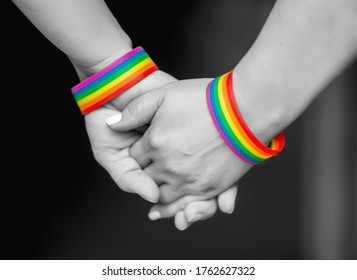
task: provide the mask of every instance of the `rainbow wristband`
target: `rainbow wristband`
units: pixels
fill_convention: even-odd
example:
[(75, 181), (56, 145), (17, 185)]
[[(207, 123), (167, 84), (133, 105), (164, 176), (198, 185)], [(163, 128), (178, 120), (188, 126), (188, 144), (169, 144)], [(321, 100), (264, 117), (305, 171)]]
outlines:
[(255, 137), (244, 121), (240, 113), (237, 105), (235, 101), (232, 83), (232, 71), (231, 71), (211, 81), (207, 87), (207, 100), (210, 113), (217, 129), (226, 143), (237, 156), (244, 161), (250, 164), (256, 164), (263, 161), (280, 152), (283, 148), (285, 143), (284, 132), (282, 132), (275, 137), (267, 147)]
[(125, 91), (132, 86), (158, 69), (157, 67), (142, 47), (137, 47), (115, 61), (111, 64), (72, 88), (72, 93), (83, 115), (88, 113), (101, 106)]

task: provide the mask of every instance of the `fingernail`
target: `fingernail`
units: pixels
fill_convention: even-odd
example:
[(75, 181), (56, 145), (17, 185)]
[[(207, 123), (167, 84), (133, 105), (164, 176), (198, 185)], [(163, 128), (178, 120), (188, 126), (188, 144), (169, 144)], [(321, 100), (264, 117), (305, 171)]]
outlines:
[(148, 216), (149, 218), (149, 219), (153, 221), (161, 218), (161, 214), (157, 211), (153, 210), (155, 211), (149, 212)]
[(143, 193), (139, 194), (143, 199), (154, 204), (158, 202), (158, 198), (156, 197), (153, 198), (153, 195), (146, 193)]
[(111, 126), (121, 121), (122, 117), (122, 113), (118, 113), (112, 116), (107, 118), (106, 121), (107, 125)]
[(150, 197), (146, 196), (142, 196), (144, 199), (154, 204), (156, 204), (158, 201), (158, 199), (153, 199)]
[(187, 219), (187, 222), (195, 222), (201, 219), (203, 215), (204, 214), (199, 213), (197, 214), (192, 216)]
[(187, 225), (182, 225), (181, 227), (177, 227), (178, 230), (182, 231), (186, 230), (189, 226), (189, 224), (185, 224)]

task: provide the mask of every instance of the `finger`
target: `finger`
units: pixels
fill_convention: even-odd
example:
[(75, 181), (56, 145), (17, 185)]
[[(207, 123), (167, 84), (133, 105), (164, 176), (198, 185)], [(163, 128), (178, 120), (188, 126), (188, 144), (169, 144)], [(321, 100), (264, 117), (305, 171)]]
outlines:
[(195, 201), (190, 203), (185, 207), (184, 212), (187, 222), (192, 224), (193, 223), (201, 220), (205, 220), (210, 218), (211, 217), (216, 213), (217, 209), (217, 203), (216, 199), (209, 199), (211, 200), (199, 201)]
[(187, 195), (169, 204), (157, 204), (152, 207), (148, 215), (150, 220), (155, 220), (163, 218), (169, 218), (175, 216), (179, 211), (184, 210), (186, 206), (190, 203), (194, 201), (200, 200), (203, 199), (199, 196), (193, 196)]
[(186, 207), (184, 211), (183, 211), (178, 212), (175, 216), (175, 226), (180, 230), (184, 230), (186, 229), (194, 223), (201, 220), (205, 220), (210, 218), (211, 217), (216, 213), (217, 209), (217, 204), (216, 199), (210, 199), (212, 200), (201, 201), (197, 201), (189, 203)]
[(222, 212), (230, 214), (233, 213), (235, 205), (235, 202), (237, 194), (238, 189), (238, 185), (235, 185), (223, 192), (218, 196), (218, 204), (219, 208)]
[(193, 187), (192, 184), (184, 184), (178, 185), (178, 183), (171, 182), (167, 180), (165, 184), (159, 186), (160, 190), (160, 200), (159, 198), (160, 203), (170, 203), (186, 195), (200, 196), (201, 200), (205, 199), (210, 199), (217, 196), (219, 191), (215, 189), (211, 187), (212, 188), (208, 188), (205, 190), (200, 190), (199, 186), (199, 184), (197, 188)]
[(159, 198), (160, 203), (171, 203), (183, 196), (182, 193), (182, 188), (174, 186), (170, 184), (162, 184), (164, 185), (160, 185), (160, 200)]
[(150, 150), (148, 144), (146, 135), (144, 134), (142, 137), (133, 144), (129, 151), (130, 156), (136, 160), (141, 167), (141, 168), (145, 168), (147, 166), (151, 163)]
[(164, 92), (159, 90), (149, 92), (135, 99), (120, 113), (116, 115), (110, 117), (106, 119), (108, 126), (113, 130), (122, 132), (127, 131), (138, 128), (150, 123), (156, 112), (158, 110), (163, 98)]
[(113, 179), (122, 190), (133, 193), (136, 193), (142, 197), (146, 200), (150, 202), (155, 203), (159, 200), (159, 189), (157, 185), (150, 176), (147, 175), (140, 167), (136, 161), (128, 156), (128, 157), (109, 163), (106, 167), (104, 166), (108, 171)]
[(174, 222), (177, 229), (182, 231), (186, 229), (190, 226), (190, 225), (189, 221), (188, 223), (185, 217), (184, 211), (180, 211), (175, 215)]
[(155, 163), (151, 163), (144, 169), (145, 173), (146, 173), (154, 180), (156, 184), (160, 186), (161, 185), (165, 183), (165, 178), (163, 174), (156, 169)]

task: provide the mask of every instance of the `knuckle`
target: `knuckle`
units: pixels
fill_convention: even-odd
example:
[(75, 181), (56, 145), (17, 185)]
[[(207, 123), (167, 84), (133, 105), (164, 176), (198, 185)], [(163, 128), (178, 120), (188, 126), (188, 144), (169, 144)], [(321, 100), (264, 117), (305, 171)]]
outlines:
[(173, 160), (166, 160), (164, 167), (164, 170), (169, 173), (171, 174), (184, 175), (185, 175), (183, 171), (184, 170), (181, 170), (179, 163)]
[(159, 131), (155, 130), (150, 130), (150, 132), (148, 135), (148, 143), (151, 148), (155, 149), (159, 149), (164, 147), (167, 146), (168, 140), (167, 142), (167, 138), (164, 133), (160, 133)]

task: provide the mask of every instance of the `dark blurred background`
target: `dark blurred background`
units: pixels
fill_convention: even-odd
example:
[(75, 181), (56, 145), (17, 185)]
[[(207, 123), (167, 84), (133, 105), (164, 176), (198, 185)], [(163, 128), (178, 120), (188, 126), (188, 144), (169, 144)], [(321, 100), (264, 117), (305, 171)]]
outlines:
[[(93, 158), (81, 115), (71, 95), (70, 88), (79, 81), (68, 59), (36, 29), (15, 6), (10, 3), (6, 12), (10, 21), (4, 27), (3, 44), (3, 67), (8, 73), (2, 77), (2, 142), (3, 151), (1, 220), (2, 242), (0, 253), (2, 259), (357, 259), (357, 119), (356, 112), (357, 68), (354, 64), (332, 84), (286, 132), (287, 146), (280, 156), (255, 168), (241, 180), (235, 212), (230, 215), (219, 213), (209, 220), (197, 223), (184, 232), (176, 231), (172, 219), (150, 222), (146, 216), (151, 205), (135, 195), (122, 192)], [(111, 1), (106, 2), (136, 46), (143, 46), (160, 68), (180, 79), (217, 76), (232, 69), (245, 54), (257, 36), (274, 3), (272, 0), (214, 0), (146, 1)]]

